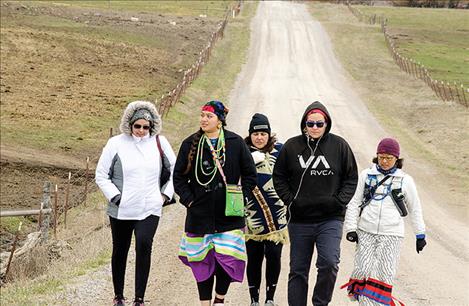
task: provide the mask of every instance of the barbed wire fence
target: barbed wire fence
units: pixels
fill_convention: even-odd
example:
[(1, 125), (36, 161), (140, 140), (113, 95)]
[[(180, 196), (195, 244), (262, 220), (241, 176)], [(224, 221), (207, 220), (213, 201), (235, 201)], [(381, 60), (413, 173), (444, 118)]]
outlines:
[[(94, 183), (94, 166), (98, 163), (99, 156), (93, 157), (86, 157), (85, 166), (75, 171), (69, 170), (67, 177), (62, 179), (62, 184), (58, 182), (53, 184), (49, 181), (44, 182), (42, 200), (38, 205), (38, 209), (1, 211), (1, 217), (22, 216), (36, 216), (37, 226), (37, 232), (30, 233), (28, 237), (21, 248), (17, 248), (18, 237), (22, 227), (20, 225), (17, 231), (10, 252), (2, 252), (0, 255), (1, 259), (0, 274), (0, 283), (6, 281), (9, 266), (12, 261), (28, 253), (31, 249), (48, 242), (50, 238), (50, 231), (52, 230), (54, 241), (57, 241), (57, 226), (67, 227), (67, 211), (80, 205), (86, 204), (89, 194), (93, 191), (97, 189)], [(185, 71), (183, 79), (176, 86), (173, 90), (164, 95), (157, 105), (158, 110), (162, 116), (166, 116), (172, 106), (176, 104), (185, 91), (197, 77), (201, 72), (203, 67), (209, 61), (211, 53), (216, 42), (223, 38), (224, 33), (229, 17), (235, 18), (240, 14), (242, 2), (238, 0), (237, 4), (227, 9), (223, 19), (218, 25), (216, 30), (211, 35), (209, 41), (204, 49), (199, 53), (199, 57), (193, 65)], [(114, 135), (114, 129), (110, 127), (109, 134), (109, 138)]]
[(399, 53), (397, 44), (391, 34), (389, 34), (387, 23), (387, 19), (383, 16), (374, 14), (370, 15), (364, 13), (358, 8), (347, 2), (346, 5), (354, 16), (361, 22), (373, 25), (379, 24), (385, 40), (386, 45), (392, 56), (394, 61), (399, 67), (403, 71), (412, 76), (423, 81), (430, 87), (437, 97), (444, 101), (454, 101), (468, 108), (469, 89), (460, 83), (453, 82), (453, 84), (441, 80), (437, 80), (433, 78), (427, 68), (422, 64), (410, 58), (404, 56)]

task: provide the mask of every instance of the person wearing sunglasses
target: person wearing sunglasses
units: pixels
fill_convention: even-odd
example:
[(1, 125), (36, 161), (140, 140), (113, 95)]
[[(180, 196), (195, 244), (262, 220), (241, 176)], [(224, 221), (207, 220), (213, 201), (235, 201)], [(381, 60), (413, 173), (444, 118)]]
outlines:
[(249, 147), (257, 169), (257, 185), (247, 204), (246, 230), (246, 245), (248, 258), (247, 265), (247, 277), (252, 306), (260, 306), (259, 297), (262, 274), (262, 266), (265, 257), (266, 262), (265, 269), (266, 291), (264, 306), (275, 306), (274, 297), (281, 269), (281, 257), (283, 245), (288, 242), (286, 207), (274, 190), (272, 179), (272, 171), (283, 144), (277, 142), (276, 135), (271, 133), (271, 127), (267, 116), (256, 112), (252, 117), (249, 127), (249, 136), (244, 139)]
[[(203, 106), (200, 113), (199, 128), (197, 132), (191, 135), (182, 142), (177, 158), (174, 173), (174, 184), (176, 192), (180, 198), (180, 203), (187, 208), (184, 231), (181, 240), (179, 252), (179, 257), (184, 264), (190, 267), (197, 283), (200, 304), (204, 306), (213, 305), (224, 305), (224, 299), (232, 282), (242, 282), (244, 276), (246, 257), (245, 239), (243, 230), (245, 226), (243, 198), (239, 203), (235, 216), (228, 210), (230, 202), (225, 201), (228, 195), (227, 186), (240, 185), (245, 196), (255, 187), (257, 178), (255, 164), (247, 146), (240, 136), (225, 129), (228, 110), (221, 101), (210, 101)], [(215, 287), (215, 296), (212, 305), (213, 287)]]
[(402, 170), (403, 160), (400, 156), (400, 145), (394, 138), (384, 138), (379, 142), (372, 166), (363, 170), (360, 174), (357, 190), (347, 208), (344, 229), (348, 241), (357, 243), (354, 266), (349, 282), (342, 287), (347, 287), (348, 293), (351, 300), (358, 301), (360, 305), (398, 305), (398, 302), (394, 303), (391, 295), (393, 282), (396, 273), (399, 256), (404, 234), (404, 218), (409, 212), (416, 237), (416, 250), (418, 254), (426, 246), (425, 233), (425, 224), (423, 219), (421, 205), (414, 181), (411, 176)]
[(120, 125), (120, 134), (109, 139), (99, 159), (96, 170), (96, 182), (99, 187), (109, 202), (107, 213), (110, 219), (113, 246), (111, 266), (115, 297), (113, 303), (116, 306), (124, 305), (124, 285), (127, 257), (133, 233), (135, 237), (136, 261), (135, 284), (135, 297), (133, 305), (138, 306), (144, 305), (144, 296), (150, 269), (152, 244), (153, 240), (162, 212), (162, 207), (165, 202), (173, 197), (174, 190), (171, 174), (168, 182), (160, 188), (160, 174), (162, 170), (162, 157), (160, 149), (169, 162), (171, 173), (174, 168), (176, 157), (167, 139), (160, 134), (162, 127), (162, 121), (154, 104), (146, 101), (134, 101), (129, 104), (124, 111)]
[(307, 306), (308, 292), (308, 280), (314, 247), (318, 253), (316, 262), (317, 276), (312, 298), (313, 305), (328, 305), (331, 300), (333, 291), (337, 276), (340, 253), (340, 245), (346, 206), (354, 194), (358, 178), (356, 161), (353, 153), (347, 142), (341, 137), (330, 132), (332, 125), (332, 119), (326, 107), (320, 102), (316, 101), (307, 107), (300, 121), (300, 128), (301, 134), (287, 140), (279, 154), (273, 172), (273, 181), (276, 192), (287, 206), (289, 217), (288, 229), (290, 241), (290, 268), (288, 284), (288, 304), (294, 306)]

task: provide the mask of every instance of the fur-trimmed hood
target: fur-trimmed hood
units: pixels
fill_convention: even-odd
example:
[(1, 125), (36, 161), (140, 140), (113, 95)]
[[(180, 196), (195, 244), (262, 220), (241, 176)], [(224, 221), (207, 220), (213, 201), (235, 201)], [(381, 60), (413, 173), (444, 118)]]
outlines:
[(160, 134), (162, 127), (162, 122), (161, 117), (158, 112), (155, 105), (153, 103), (146, 101), (136, 101), (129, 103), (124, 112), (121, 121), (120, 127), (120, 131), (125, 134), (130, 135), (132, 134), (132, 130), (130, 125), (130, 121), (136, 111), (140, 109), (145, 109), (149, 111), (153, 118), (151, 124), (152, 128), (150, 130), (150, 136), (156, 135)]

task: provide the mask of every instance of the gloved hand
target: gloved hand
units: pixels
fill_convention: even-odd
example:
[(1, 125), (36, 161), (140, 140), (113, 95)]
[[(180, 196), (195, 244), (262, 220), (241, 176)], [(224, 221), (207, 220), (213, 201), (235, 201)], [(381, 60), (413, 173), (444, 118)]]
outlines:
[(418, 234), (416, 241), (416, 249), (417, 253), (418, 253), (423, 250), (423, 249), (426, 245), (425, 235), (422, 236), (424, 237), (419, 237), (419, 235)]
[(358, 243), (358, 236), (356, 232), (354, 231), (350, 232), (349, 231), (346, 235), (346, 239), (351, 242), (355, 242)]
[(121, 194), (117, 194), (119, 195), (114, 196), (111, 200), (110, 202), (118, 206), (119, 206), (121, 198)]

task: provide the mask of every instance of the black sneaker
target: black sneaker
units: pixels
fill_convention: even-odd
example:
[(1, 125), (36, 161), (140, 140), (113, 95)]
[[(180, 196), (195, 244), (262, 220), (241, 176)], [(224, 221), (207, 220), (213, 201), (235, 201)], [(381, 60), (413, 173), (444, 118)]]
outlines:
[(132, 305), (135, 306), (144, 306), (144, 300), (140, 298), (135, 298), (135, 299)]
[(113, 306), (125, 306), (125, 298), (121, 297), (115, 297), (113, 301)]

